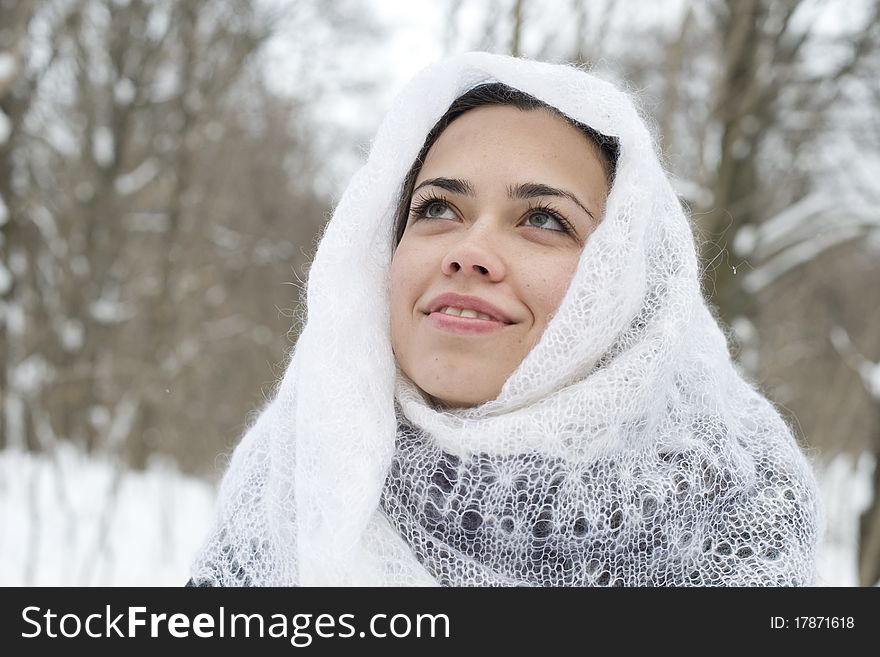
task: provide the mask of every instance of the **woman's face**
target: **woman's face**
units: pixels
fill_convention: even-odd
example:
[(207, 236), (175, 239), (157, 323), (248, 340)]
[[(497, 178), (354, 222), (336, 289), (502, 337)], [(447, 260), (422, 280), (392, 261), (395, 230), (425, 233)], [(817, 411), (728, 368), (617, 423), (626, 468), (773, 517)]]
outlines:
[(466, 112), (449, 125), (430, 148), (415, 183), (407, 225), (391, 263), (391, 335), (394, 354), (403, 372), (436, 402), (447, 407), (471, 407), (496, 398), (503, 385), (539, 339), (559, 305), (575, 271), (585, 241), (602, 217), (608, 190), (605, 170), (597, 148), (576, 128), (547, 110), (523, 111), (511, 106), (484, 106)]

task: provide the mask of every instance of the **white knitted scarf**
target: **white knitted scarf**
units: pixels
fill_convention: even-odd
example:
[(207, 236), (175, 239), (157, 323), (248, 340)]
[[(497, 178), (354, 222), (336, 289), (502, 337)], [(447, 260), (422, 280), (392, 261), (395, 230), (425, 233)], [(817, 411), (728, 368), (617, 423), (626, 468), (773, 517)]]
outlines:
[[(306, 324), (275, 394), (237, 447), (221, 486), (216, 524), (193, 564), (192, 580), (208, 585), (805, 585), (813, 583), (815, 546), (824, 526), (813, 470), (777, 410), (746, 380), (731, 359), (724, 336), (701, 295), (695, 246), (688, 221), (660, 163), (651, 136), (626, 93), (575, 67), (469, 52), (424, 68), (399, 94), (373, 143), (368, 161), (354, 176), (326, 228), (308, 276)], [(439, 410), (397, 369), (390, 343), (389, 269), (393, 252), (393, 218), (403, 180), (432, 127), (455, 98), (476, 85), (496, 81), (527, 92), (600, 133), (618, 138), (620, 153), (604, 219), (588, 239), (568, 290), (541, 338), (492, 401), (470, 409)]]

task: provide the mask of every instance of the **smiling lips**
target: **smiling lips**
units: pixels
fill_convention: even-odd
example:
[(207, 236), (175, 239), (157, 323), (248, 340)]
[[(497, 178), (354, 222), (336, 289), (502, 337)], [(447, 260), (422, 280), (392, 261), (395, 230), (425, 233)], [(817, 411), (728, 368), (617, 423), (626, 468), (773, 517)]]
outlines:
[(458, 308), (451, 306), (447, 306), (438, 311), (445, 314), (446, 314), (468, 318), (475, 318), (492, 321), (496, 321), (490, 315), (469, 309)]
[(478, 297), (445, 292), (431, 301), (425, 312), (429, 319), (435, 327), (445, 330), (463, 333), (483, 333), (496, 331), (514, 323), (505, 313), (488, 302)]

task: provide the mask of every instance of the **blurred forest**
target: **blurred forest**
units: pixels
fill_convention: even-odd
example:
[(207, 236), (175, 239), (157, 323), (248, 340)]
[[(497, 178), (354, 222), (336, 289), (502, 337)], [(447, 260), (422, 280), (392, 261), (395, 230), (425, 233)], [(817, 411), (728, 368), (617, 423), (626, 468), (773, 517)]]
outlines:
[[(388, 33), (371, 2), (203, 0), (0, 0), (0, 449), (53, 453), (62, 440), (89, 452), (114, 454), (125, 467), (142, 468), (155, 454), (173, 457), (186, 471), (217, 477), (217, 455), (228, 453), (280, 374), (296, 337), (299, 289), (336, 192), (320, 182), (336, 177), (331, 149), (358, 153), (356, 133), (317, 126), (331, 69), (352, 97), (366, 97), (384, 80), (359, 78), (355, 50), (365, 59), (382, 48)], [(781, 409), (812, 458), (827, 458), (839, 452), (880, 453), (880, 0), (760, 0), (652, 3), (653, 12), (633, 0), (444, 0), (441, 25), (431, 28), (447, 54), (478, 49), (586, 65), (637, 94), (683, 203), (690, 209), (701, 248), (704, 283), (741, 367)], [(860, 580), (865, 586), (880, 579), (880, 494), (861, 519)], [(269, 45), (284, 41), (286, 92), (272, 87)], [(874, 467), (874, 489), (880, 492), (880, 467)]]

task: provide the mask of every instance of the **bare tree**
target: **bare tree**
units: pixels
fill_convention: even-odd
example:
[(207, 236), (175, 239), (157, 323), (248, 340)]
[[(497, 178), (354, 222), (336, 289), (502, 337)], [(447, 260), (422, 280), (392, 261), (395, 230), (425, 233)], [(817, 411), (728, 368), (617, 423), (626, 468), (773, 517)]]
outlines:
[[(32, 3), (20, 3), (14, 6), (0, 3), (0, 304), (0, 344), (7, 345), (10, 328), (10, 313), (17, 295), (14, 276), (9, 266), (10, 245), (15, 238), (12, 227), (17, 223), (14, 219), (18, 214), (18, 195), (13, 193), (13, 151), (30, 95), (26, 89), (13, 91), (15, 87), (31, 86), (22, 81), (22, 42), (26, 37), (26, 30), (33, 8)], [(23, 430), (20, 426), (21, 411), (20, 406), (12, 397), (10, 388), (11, 362), (6, 347), (0, 353), (0, 397), (5, 422), (0, 422), (0, 448), (7, 446), (23, 446)]]
[[(38, 417), (44, 435), (71, 440), (89, 449), (116, 452), (132, 465), (143, 465), (156, 450), (176, 455), (187, 469), (212, 468), (206, 457), (224, 450), (239, 436), (248, 412), (261, 404), (261, 387), (272, 383), (293, 337), (290, 324), (299, 291), (287, 283), (301, 279), (329, 204), (312, 183), (323, 171), (304, 118), (310, 97), (321, 90), (307, 60), (314, 38), (306, 34), (290, 57), (290, 75), (303, 75), (295, 95), (279, 96), (267, 83), (262, 52), (278, 29), (326, 32), (329, 20), (370, 36), (370, 21), (359, 19), (359, 3), (340, 3), (331, 11), (321, 11), (323, 4), (309, 1), (276, 10), (270, 5), (242, 0), (176, 3), (169, 0), (70, 0), (64, 3), (37, 0), (13, 6), (2, 4), (1, 106), (13, 129), (0, 146), (0, 184), (7, 220), (2, 223), (3, 272), (12, 272), (3, 290), (2, 379), (5, 442), (42, 449), (34, 431)], [(8, 61), (32, 63), (14, 69), (11, 83)]]
[(524, 0), (514, 0), (512, 8), (512, 28), (510, 52), (512, 56), (517, 57), (521, 55), (521, 49), (520, 44), (525, 17), (524, 14)]
[[(0, 447), (25, 447), (30, 430), (24, 402), (31, 391), (27, 380), (28, 369), (21, 366), (30, 350), (29, 340), (25, 333), (28, 316), (37, 304), (36, 296), (25, 280), (34, 269), (34, 261), (40, 238), (34, 227), (27, 221), (25, 209), (28, 199), (25, 165), (19, 155), (25, 146), (25, 120), (30, 111), (36, 88), (47, 69), (51, 67), (58, 53), (60, 36), (73, 14), (73, 10), (45, 12), (50, 36), (44, 45), (46, 53), (41, 61), (29, 62), (30, 38), (27, 32), (36, 11), (36, 2), (0, 3), (0, 346), (0, 394), (4, 421), (0, 422)], [(39, 368), (38, 361), (31, 361), (32, 368)]]

